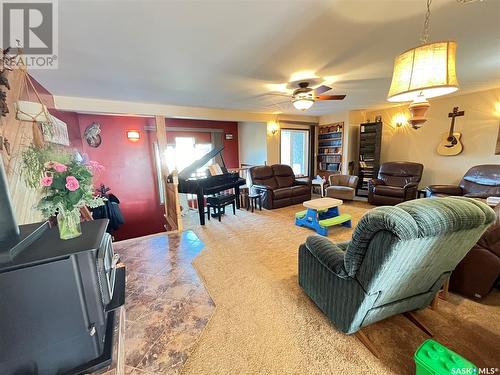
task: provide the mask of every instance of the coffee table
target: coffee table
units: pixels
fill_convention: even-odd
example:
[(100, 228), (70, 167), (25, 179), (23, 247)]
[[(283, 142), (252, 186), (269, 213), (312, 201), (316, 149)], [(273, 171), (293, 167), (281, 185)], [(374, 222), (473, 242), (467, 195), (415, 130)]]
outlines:
[(316, 199), (303, 202), (304, 206), (307, 210), (296, 213), (295, 224), (302, 227), (307, 227), (315, 230), (319, 235), (328, 236), (328, 228), (334, 225), (341, 225), (349, 228), (352, 226), (351, 215), (347, 214), (340, 214), (339, 210), (339, 206), (343, 204), (343, 200), (326, 197), (324, 198)]

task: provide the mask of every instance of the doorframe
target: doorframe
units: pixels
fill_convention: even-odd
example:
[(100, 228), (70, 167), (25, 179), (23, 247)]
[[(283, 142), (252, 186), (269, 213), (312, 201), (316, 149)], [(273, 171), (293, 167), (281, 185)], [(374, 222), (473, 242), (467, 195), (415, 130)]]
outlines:
[(285, 130), (294, 131), (304, 131), (308, 133), (308, 146), (309, 150), (308, 155), (309, 160), (308, 161), (308, 175), (303, 177), (311, 178), (312, 173), (314, 173), (313, 167), (314, 165), (314, 146), (315, 126), (308, 124), (309, 128), (298, 128), (280, 127), (279, 136), (279, 158), (280, 164), (282, 163), (281, 156), (281, 148), (282, 150), (281, 143), (282, 145), (281, 138), (281, 131)]

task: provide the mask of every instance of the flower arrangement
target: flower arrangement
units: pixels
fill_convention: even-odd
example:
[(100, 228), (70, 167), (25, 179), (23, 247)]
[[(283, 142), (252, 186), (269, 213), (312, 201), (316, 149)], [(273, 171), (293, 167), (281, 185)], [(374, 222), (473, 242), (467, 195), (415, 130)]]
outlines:
[[(103, 198), (94, 196), (92, 178), (103, 171), (104, 167), (93, 161), (86, 162), (79, 161), (73, 156), (65, 152), (54, 153), (46, 149), (30, 148), (23, 154), (25, 179), (29, 186), (35, 185), (33, 180), (38, 175), (37, 187), (41, 188), (42, 196), (37, 207), (45, 218), (57, 216), (59, 229), (61, 238), (65, 239), (74, 238), (81, 234), (80, 225), (80, 208), (86, 206), (93, 208), (104, 204)], [(45, 160), (49, 156), (59, 160)]]

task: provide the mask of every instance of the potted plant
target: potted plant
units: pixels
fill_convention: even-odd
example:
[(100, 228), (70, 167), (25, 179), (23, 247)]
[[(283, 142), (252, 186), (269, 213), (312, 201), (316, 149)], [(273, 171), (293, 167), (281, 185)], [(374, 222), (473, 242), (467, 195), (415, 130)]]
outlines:
[(41, 148), (31, 147), (23, 153), (25, 179), (28, 185), (34, 187), (40, 187), (42, 195), (37, 207), (45, 218), (57, 217), (60, 238), (65, 240), (81, 236), (80, 215), (80, 208), (86, 206), (93, 208), (104, 204), (103, 198), (94, 196), (92, 179), (93, 175), (102, 171), (103, 167), (96, 162), (86, 162), (79, 161), (73, 156), (59, 150), (55, 152), (49, 148)]

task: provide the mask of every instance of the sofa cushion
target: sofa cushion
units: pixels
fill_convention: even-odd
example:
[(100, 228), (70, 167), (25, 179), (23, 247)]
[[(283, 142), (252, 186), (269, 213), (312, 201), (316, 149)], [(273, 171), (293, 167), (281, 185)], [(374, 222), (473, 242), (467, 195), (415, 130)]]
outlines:
[(309, 194), (310, 190), (310, 187), (306, 185), (296, 185), (298, 186), (293, 186), (289, 188), (292, 192), (292, 196), (300, 196)]
[(279, 188), (289, 187), (293, 185), (295, 178), (294, 173), (291, 167), (287, 165), (281, 164), (276, 164), (271, 167), (274, 173), (275, 178), (277, 182)]
[(254, 184), (268, 186), (272, 189), (274, 189), (278, 187), (274, 174), (273, 169), (269, 166), (258, 166), (257, 167), (253, 167), (250, 171), (253, 185)]
[(278, 199), (277, 200), (281, 199), (290, 198), (292, 197), (292, 189), (290, 188), (279, 188), (279, 189), (272, 190), (274, 199)]
[(404, 189), (399, 187), (383, 185), (375, 185), (373, 189), (374, 194), (386, 196), (399, 197), (403, 198), (404, 196)]

